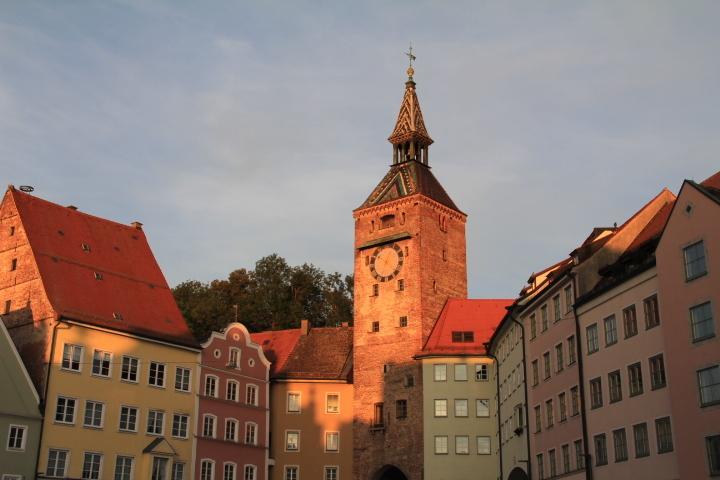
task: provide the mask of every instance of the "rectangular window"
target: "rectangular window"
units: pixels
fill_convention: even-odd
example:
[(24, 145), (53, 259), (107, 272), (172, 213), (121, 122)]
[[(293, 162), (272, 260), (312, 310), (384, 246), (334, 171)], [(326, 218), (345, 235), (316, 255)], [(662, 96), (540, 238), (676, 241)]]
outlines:
[(665, 372), (663, 354), (658, 355), (654, 356), (649, 359), (649, 364), (651, 379), (651, 389), (654, 390), (665, 387), (666, 385), (666, 377)]
[(657, 295), (653, 295), (643, 300), (646, 329), (652, 328), (660, 324)]
[(716, 366), (704, 369), (697, 372), (701, 405), (703, 407), (715, 404), (720, 403), (720, 365), (716, 365)]
[(488, 366), (487, 364), (476, 364), (475, 367), (475, 380), (478, 381), (487, 381), (489, 377), (489, 373)]
[(397, 282), (397, 290), (399, 291), (403, 291), (405, 290), (405, 286), (404, 279), (399, 279)]
[(546, 401), (546, 412), (547, 428), (551, 428), (554, 424), (554, 411), (553, 400), (551, 399)]
[(223, 480), (236, 480), (236, 473), (235, 469), (236, 465), (233, 463), (224, 463), (223, 466)]
[(296, 392), (288, 392), (287, 397), (287, 413), (299, 413), (301, 410), (300, 393)]
[(183, 480), (184, 478), (185, 463), (175, 462), (172, 465), (172, 474), (171, 479), (174, 480)]
[(250, 445), (257, 445), (257, 424), (250, 422), (246, 422), (245, 425), (245, 437), (244, 435), (245, 444)]
[(565, 302), (566, 312), (570, 312), (572, 310), (573, 302), (574, 304), (572, 293), (572, 287), (569, 285), (564, 288), (564, 292)]
[(150, 410), (148, 413), (147, 429), (146, 432), (152, 435), (163, 435), (164, 412), (156, 410)]
[(229, 347), (229, 356), (228, 367), (233, 368), (238, 368), (240, 364), (240, 360), (241, 352), (239, 348), (233, 347)]
[(549, 469), (549, 473), (551, 478), (555, 477), (557, 475), (556, 458), (556, 453), (555, 449), (551, 449), (548, 451)]
[(224, 440), (226, 441), (237, 442), (238, 428), (237, 429), (238, 424), (236, 419), (226, 419), (225, 422)]
[(454, 367), (454, 380), (457, 381), (467, 381), (467, 365), (465, 364), (455, 364)]
[(191, 370), (188, 368), (180, 367), (176, 367), (175, 384), (175, 389), (182, 392), (190, 392), (190, 380)]
[(673, 451), (673, 445), (671, 425), (669, 417), (664, 417), (655, 421), (657, 440), (657, 445), (658, 453), (665, 453)]
[(165, 383), (165, 364), (160, 363), (152, 361), (151, 360), (150, 364), (148, 376), (148, 384), (152, 386), (160, 387), (164, 387)]
[(468, 417), (468, 399), (455, 399), (454, 403), (455, 417)]
[(703, 241), (699, 241), (683, 249), (683, 253), (685, 268), (685, 273), (686, 281), (690, 281), (706, 274), (707, 270), (704, 245)]
[(472, 343), (474, 340), (474, 333), (471, 331), (451, 331), (451, 341), (454, 343)]
[(467, 436), (460, 435), (455, 437), (455, 453), (464, 455), (469, 454), (469, 437)]
[(643, 387), (641, 365), (642, 364), (638, 363), (628, 366), (629, 386), (630, 397), (634, 396), (639, 395), (643, 393)]
[(325, 437), (325, 451), (330, 452), (339, 452), (339, 432), (326, 432)]
[(398, 419), (402, 419), (407, 418), (407, 400), (405, 399), (399, 399), (401, 400), (396, 400), (395, 404), (396, 412), (396, 418)]
[(574, 443), (575, 450), (576, 468), (579, 469), (585, 469), (585, 456), (583, 448), (583, 444), (582, 440), (576, 440)]
[(560, 422), (562, 422), (566, 421), (567, 417), (567, 413), (566, 394), (567, 393), (563, 392), (558, 395), (559, 405), (559, 416)]
[(257, 477), (256, 472), (257, 474), (256, 469), (257, 470), (255, 465), (246, 465), (244, 471), (244, 480), (256, 480)]
[(476, 417), (490, 417), (489, 404), (489, 399), (476, 399)]
[(538, 476), (539, 479), (542, 480), (546, 478), (545, 476), (544, 469), (544, 463), (543, 454), (537, 454), (536, 457)]
[(614, 403), (622, 400), (621, 374), (619, 370), (617, 370), (608, 374), (609, 393), (610, 399), (609, 398), (610, 403)]
[(377, 284), (373, 284), (372, 289), (372, 296), (379, 296), (379, 285)]
[(591, 354), (599, 350), (598, 333), (597, 324), (592, 324), (586, 328), (587, 348), (588, 354)]
[(575, 336), (573, 335), (569, 337), (568, 337), (567, 341), (568, 357), (568, 365), (573, 365), (576, 361), (576, 349)]
[(478, 454), (483, 455), (491, 455), (491, 441), (489, 436), (477, 436), (477, 444)]
[(542, 428), (542, 422), (541, 407), (538, 405), (534, 407), (535, 419), (535, 433), (541, 432)]
[(81, 372), (82, 359), (83, 347), (81, 346), (69, 344), (65, 344), (63, 348), (62, 369), (73, 371)]
[(133, 357), (123, 356), (121, 366), (121, 380), (132, 382), (138, 382), (138, 376), (139, 360)]
[(628, 452), (627, 445), (626, 432), (624, 428), (616, 430), (613, 431), (613, 438), (614, 450), (615, 462), (620, 462), (628, 460)]
[(102, 460), (102, 455), (97, 453), (85, 453), (84, 457), (82, 473), (82, 480), (99, 480), (100, 476), (100, 468)]
[(326, 413), (340, 413), (339, 394), (337, 393), (328, 393), (326, 396)]
[(608, 463), (607, 454), (606, 442), (606, 438), (605, 434), (594, 435), (595, 456), (596, 466), (606, 465)]
[(285, 469), (285, 473), (284, 480), (299, 480), (299, 467), (295, 466), (286, 466)]
[(134, 407), (125, 406), (121, 406), (120, 412), (119, 427), (119, 431), (128, 431), (133, 432), (137, 431), (137, 427), (138, 409)]
[(699, 341), (716, 336), (710, 301), (704, 303), (690, 308), (690, 315), (693, 341)]
[(647, 425), (646, 423), (642, 423), (633, 426), (633, 430), (635, 453), (635, 457), (638, 458), (649, 456), (650, 453), (649, 448), (649, 442)]
[(631, 305), (623, 310), (623, 316), (624, 334), (626, 339), (634, 336), (638, 334), (637, 325), (637, 317), (636, 312), (635, 305)]
[(561, 311), (560, 301), (560, 297), (561, 296), (557, 295), (553, 297), (553, 312), (554, 322), (556, 322), (560, 320), (562, 312)]
[(579, 390), (577, 386), (571, 387), (571, 416), (575, 416), (579, 414), (580, 405), (579, 398)]
[(538, 360), (533, 360), (532, 363), (532, 368), (533, 386), (534, 386), (538, 385), (539, 381), (539, 369)]
[(126, 456), (117, 456), (116, 458), (114, 476), (114, 480), (131, 480), (132, 471), (133, 465), (133, 458)]
[(85, 402), (85, 408), (83, 426), (87, 427), (100, 428), (102, 427), (103, 419), (103, 413), (104, 407), (103, 403), (89, 400)]
[(324, 469), (324, 480), (338, 480), (339, 478), (339, 467), (337, 466), (325, 466)]
[[(163, 457), (153, 457), (153, 460), (151, 472), (151, 480), (165, 480), (168, 461), (168, 459)], [(210, 462), (209, 465), (209, 470), (207, 470), (208, 464), (201, 465), (201, 478), (204, 480), (214, 480), (214, 463)]]
[(239, 383), (234, 380), (228, 380), (226, 387), (226, 400), (237, 402), (238, 400), (238, 395)]
[(571, 468), (570, 455), (570, 449), (568, 444), (564, 444), (566, 445), (562, 445), (561, 449), (562, 453), (562, 458), (563, 466), (562, 473), (566, 473), (570, 472)]
[(400, 316), (399, 319), (399, 326), (402, 327), (407, 327), (408, 323), (408, 319), (407, 316)]
[(59, 396), (57, 400), (55, 418), (55, 422), (62, 423), (66, 423), (70, 424), (74, 423), (74, 417), (76, 401), (75, 399)]
[(258, 389), (256, 385), (248, 384), (246, 387), (246, 404), (251, 405), (258, 406), (258, 394), (257, 396)]
[(709, 467), (709, 471), (711, 475), (720, 475), (720, 435), (716, 435), (712, 436), (706, 437), (706, 447)]
[(543, 355), (544, 381), (550, 378), (551, 374), (551, 365), (550, 352), (544, 352)]
[(286, 431), (286, 451), (299, 451), (299, 447), (300, 431)]
[(188, 438), (188, 428), (189, 416), (185, 414), (178, 414), (173, 414), (172, 435), (173, 437), (182, 438)]
[(435, 444), (435, 454), (448, 454), (448, 436), (434, 436)]
[(217, 398), (218, 394), (218, 377), (210, 375), (206, 375), (205, 379), (204, 388), (204, 396), (210, 397)]
[(66, 473), (68, 454), (68, 450), (49, 449), (46, 472), (46, 476), (51, 477), (56, 477), (65, 478)]
[(597, 378), (590, 380), (590, 386), (591, 408), (594, 409), (599, 408), (603, 405), (602, 394), (602, 389), (601, 378), (597, 376)]
[(384, 422), (384, 403), (380, 402), (374, 404), (374, 427), (384, 428), (385, 423)]
[(104, 377), (109, 377), (111, 367), (112, 353), (98, 350), (94, 350), (93, 356), (92, 371), (92, 375)]
[(606, 347), (617, 343), (617, 332), (616, 319), (614, 314), (604, 319), (605, 341)]
[(563, 347), (562, 343), (555, 345), (556, 361), (556, 371), (559, 372), (563, 370), (564, 368)]
[(212, 415), (205, 414), (203, 417), (203, 421), (202, 436), (209, 438), (215, 438), (216, 434), (216, 417)]
[(447, 408), (447, 399), (434, 399), (434, 417), (448, 417)]
[(541, 308), (541, 331), (543, 332), (547, 331), (548, 327), (548, 309), (547, 305), (543, 305)]
[(8, 432), (8, 440), (7, 449), (14, 451), (24, 451), (25, 449), (27, 426), (15, 425), (10, 424)]
[(536, 338), (537, 334), (537, 327), (536, 316), (537, 315), (533, 314), (530, 317), (530, 328), (531, 334), (530, 338), (531, 340)]
[(380, 325), (379, 321), (373, 321), (371, 325), (371, 332), (376, 333), (380, 331)]
[(447, 379), (447, 368), (446, 364), (434, 364), (433, 367), (434, 377), (434, 381), (446, 381)]

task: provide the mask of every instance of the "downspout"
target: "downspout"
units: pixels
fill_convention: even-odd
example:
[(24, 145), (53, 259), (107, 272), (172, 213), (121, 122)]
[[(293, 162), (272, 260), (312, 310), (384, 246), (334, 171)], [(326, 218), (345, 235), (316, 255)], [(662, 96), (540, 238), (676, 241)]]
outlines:
[(587, 480), (593, 480), (592, 461), (589, 451), (587, 422), (586, 415), (585, 387), (584, 378), (583, 360), (581, 336), (581, 332), (576, 303), (578, 298), (577, 277), (576, 273), (570, 271), (569, 276), (571, 277), (573, 286), (573, 312), (575, 324), (576, 335), (576, 348), (578, 367), (579, 390), (580, 400), (580, 408), (583, 442), (583, 453), (585, 462), (585, 472)]
[(61, 317), (57, 314), (55, 325), (53, 326), (53, 330), (50, 353), (48, 364), (48, 369), (46, 375), (44, 392), (40, 404), (40, 409), (42, 416), (42, 420), (40, 423), (40, 428), (36, 458), (36, 477), (41, 472), (37, 472), (40, 458), (45, 419), (45, 413), (47, 401), (47, 397), (49, 390), (49, 385), (55, 350), (57, 329), (61, 322)]
[(499, 464), (500, 465), (499, 472), (499, 478), (503, 480), (503, 472), (502, 433), (500, 413), (501, 398), (500, 393), (500, 385), (499, 362), (496, 356), (489, 351), (490, 342), (484, 344), (485, 350), (485, 355), (493, 359), (495, 364), (496, 389), (498, 401), (497, 403), (498, 407), (496, 412), (498, 432), (498, 442)]
[(532, 478), (532, 465), (530, 447), (529, 422), (528, 390), (527, 383), (526, 352), (525, 336), (524, 325), (518, 320), (513, 311), (509, 308), (508, 312), (512, 321), (519, 326), (521, 330), (522, 346), (522, 360), (524, 376), (523, 377), (523, 381), (525, 397), (525, 403), (524, 407), (525, 413), (525, 422), (526, 448), (528, 457), (527, 460), (527, 474), (529, 478)]

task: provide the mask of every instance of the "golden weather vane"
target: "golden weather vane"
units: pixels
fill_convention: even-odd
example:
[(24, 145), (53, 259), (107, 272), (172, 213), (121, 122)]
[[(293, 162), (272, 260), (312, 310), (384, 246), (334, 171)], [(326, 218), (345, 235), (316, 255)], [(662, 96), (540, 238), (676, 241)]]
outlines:
[(407, 74), (411, 79), (414, 73), (413, 64), (414, 63), (412, 62), (416, 60), (416, 56), (413, 54), (413, 50), (412, 45), (410, 42), (409, 51), (405, 53), (409, 60), (409, 66), (407, 70)]

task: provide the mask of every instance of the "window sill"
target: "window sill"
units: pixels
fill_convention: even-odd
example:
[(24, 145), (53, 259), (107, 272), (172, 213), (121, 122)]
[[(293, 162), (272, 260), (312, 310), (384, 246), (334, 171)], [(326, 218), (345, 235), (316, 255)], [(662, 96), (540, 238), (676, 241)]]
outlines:
[(701, 403), (700, 406), (702, 408), (718, 405), (720, 405), (720, 400), (718, 400), (714, 401), (705, 403)]
[(703, 341), (711, 339), (716, 337), (716, 336), (713, 332), (713, 334), (702, 337), (695, 339), (692, 340), (693, 345), (694, 344), (703, 342)]
[(706, 271), (695, 275), (691, 277), (687, 277), (686, 275), (686, 283), (689, 283), (700, 278), (706, 277), (708, 273), (707, 269)]

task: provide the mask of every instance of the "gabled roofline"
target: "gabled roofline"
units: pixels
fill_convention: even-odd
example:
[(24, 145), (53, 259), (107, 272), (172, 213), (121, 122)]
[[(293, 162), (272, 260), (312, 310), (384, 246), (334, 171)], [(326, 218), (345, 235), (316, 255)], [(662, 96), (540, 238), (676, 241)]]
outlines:
[[(40, 400), (38, 393), (31, 379), (23, 361), (19, 354), (15, 345), (2, 319), (5, 315), (0, 315), (0, 331), (6, 338), (10, 346), (10, 348), (16, 360), (19, 365), (27, 384), (31, 391), (36, 402), (37, 406), (39, 406)], [(38, 418), (41, 418), (39, 411), (38, 412)]]

